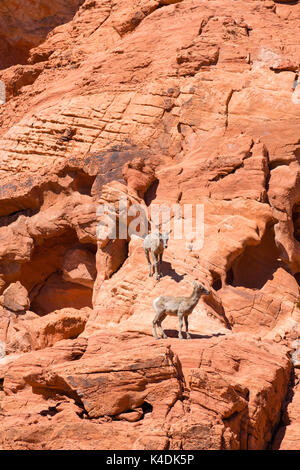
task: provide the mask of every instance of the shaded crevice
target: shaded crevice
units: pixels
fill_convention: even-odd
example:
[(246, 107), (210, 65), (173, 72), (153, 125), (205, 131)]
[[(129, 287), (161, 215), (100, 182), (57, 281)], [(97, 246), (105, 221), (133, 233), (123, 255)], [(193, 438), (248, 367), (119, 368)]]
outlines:
[(299, 68), (298, 64), (289, 64), (291, 65), (283, 66), (270, 66), (270, 70), (274, 72), (276, 74), (278, 74), (282, 72), (294, 72)]
[(145, 401), (142, 405), (143, 414), (145, 415), (146, 414), (152, 413), (153, 409), (153, 406), (149, 403)]
[(225, 104), (225, 131), (226, 131), (228, 127), (229, 109), (229, 104), (233, 95), (236, 90), (231, 90)]
[(290, 423), (288, 412), (288, 405), (292, 402), (294, 395), (294, 389), (296, 385), (296, 380), (294, 368), (292, 368), (289, 382), (286, 395), (281, 408), (279, 421), (272, 434), (272, 438), (268, 446), (268, 450), (279, 450), (283, 439), (285, 435), (286, 428)]
[[(121, 269), (128, 258), (129, 248), (129, 241), (125, 240), (120, 240), (120, 241), (122, 244), (122, 248), (124, 249), (123, 254), (123, 259), (118, 267), (115, 268), (112, 273), (111, 276), (118, 272)], [(125, 243), (122, 243), (123, 242)]]
[(80, 7), (84, 2), (84, 0), (64, 0), (52, 4), (45, 0), (38, 2), (24, 2), (22, 14), (19, 9), (14, 7), (14, 3), (9, 0), (0, 4), (0, 27), (1, 31), (0, 62), (0, 70), (19, 64), (26, 64), (28, 60), (31, 49), (37, 47), (45, 41), (49, 32), (53, 30), (58, 26), (68, 23), (74, 16)]
[(212, 285), (212, 288), (216, 291), (220, 290), (222, 287), (222, 283), (221, 278), (219, 278), (215, 280)]
[(39, 385), (32, 383), (29, 376), (25, 378), (25, 382), (29, 384), (32, 388), (32, 394), (42, 395), (46, 399), (61, 398), (67, 397), (73, 400), (76, 404), (79, 407), (87, 414), (85, 410), (84, 405), (80, 397), (76, 391), (72, 390), (66, 382), (61, 378), (57, 377), (57, 386), (51, 386), (51, 384)]
[(265, 176), (265, 189), (264, 200), (261, 202), (264, 202), (270, 205), (269, 196), (268, 197), (269, 186), (271, 175), (270, 161), (269, 154), (268, 150), (266, 148), (266, 152), (265, 156), (267, 161), (267, 165), (266, 170), (267, 168), (267, 173)]
[(254, 246), (247, 246), (239, 257), (235, 261), (227, 273), (226, 280), (226, 284), (236, 287), (243, 287), (251, 289), (261, 289), (267, 282), (269, 280), (273, 279), (274, 272), (280, 267), (285, 268), (282, 262), (278, 260), (280, 253), (275, 241), (274, 225), (267, 228), (259, 244)]
[(81, 410), (80, 412), (76, 413), (81, 419), (91, 419), (88, 415), (88, 413), (84, 407), (83, 404), (78, 402), (77, 404), (76, 402), (77, 407)]
[(94, 260), (96, 266), (96, 246), (89, 244), (82, 244), (80, 243), (74, 230), (67, 230), (64, 234), (44, 240), (42, 244), (34, 247), (30, 260), (20, 266), (20, 270), (16, 273), (16, 277), (13, 281), (19, 280), (29, 293), (31, 305), (30, 310), (42, 316), (62, 308), (75, 308), (92, 307), (92, 288), (82, 284), (78, 281), (74, 282), (67, 281), (63, 277), (62, 271), (67, 252), (74, 249), (84, 250), (90, 258)]
[(144, 200), (147, 206), (151, 206), (149, 205), (156, 199), (157, 195), (157, 191), (159, 184), (159, 179), (156, 179), (151, 185), (146, 192), (144, 196)]
[(204, 28), (213, 17), (214, 19), (214, 15), (210, 15), (208, 16), (201, 21), (201, 24), (199, 28), (198, 35), (200, 36), (202, 33)]
[(293, 233), (295, 239), (299, 242), (300, 242), (300, 202), (295, 203), (292, 210), (292, 218), (294, 230)]
[(286, 160), (281, 160), (279, 159), (275, 161), (269, 161), (269, 170), (270, 172), (280, 166), (288, 166), (290, 163), (290, 161)]
[(51, 406), (46, 410), (42, 410), (39, 414), (42, 416), (48, 416), (52, 417), (59, 413), (59, 412), (56, 407), (56, 406), (51, 407)]
[(292, 87), (293, 91), (295, 90), (299, 83), (298, 82), (299, 76), (300, 75), (296, 74), (295, 75)]
[(294, 277), (300, 287), (300, 272), (298, 272), (294, 274)]
[(0, 216), (0, 227), (8, 226), (9, 225), (14, 222), (22, 215), (26, 217), (31, 217), (39, 212), (38, 210), (34, 210), (29, 208), (28, 209), (24, 209), (22, 210), (16, 211), (8, 215), (4, 216)]
[(234, 283), (234, 274), (232, 266), (227, 272), (226, 275), (226, 284), (228, 285), (232, 285), (233, 287)]
[(298, 146), (299, 144), (299, 147), (295, 149), (294, 154), (295, 157), (299, 164), (300, 162), (300, 139), (297, 143)]
[(34, 299), (39, 296), (41, 290), (54, 273), (59, 273), (59, 271), (53, 272), (51, 272), (40, 284), (36, 284), (33, 288), (29, 293), (29, 295), (30, 303), (34, 302)]

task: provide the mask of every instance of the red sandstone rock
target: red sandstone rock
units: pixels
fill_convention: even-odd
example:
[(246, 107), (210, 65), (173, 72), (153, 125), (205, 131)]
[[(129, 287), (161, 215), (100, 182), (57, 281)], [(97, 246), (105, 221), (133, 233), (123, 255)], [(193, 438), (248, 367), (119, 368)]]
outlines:
[[(300, 4), (275, 1), (198, 2), (194, 0), (106, 0), (38, 3), (34, 14), (27, 1), (16, 9), (14, 0), (6, 1), (12, 12), (3, 14), (0, 78), (6, 85), (6, 103), (0, 107), (0, 291), (2, 295), (0, 317), (0, 379), (4, 378), (4, 391), (0, 393), (2, 449), (115, 449), (117, 441), (119, 449), (254, 449), (299, 447), (299, 387), (292, 346), (300, 333), (299, 287), (300, 277), (299, 65), (298, 40)], [(97, 231), (105, 223), (98, 208), (109, 204), (116, 212), (117, 225), (122, 219), (118, 204), (120, 196), (126, 198), (126, 209), (139, 202), (149, 217), (153, 204), (204, 204), (204, 243), (199, 247), (193, 232), (184, 239), (175, 239), (172, 219), (170, 245), (164, 252), (161, 281), (149, 277), (141, 238), (129, 235), (123, 239), (98, 238)], [(163, 324), (169, 339), (156, 343), (152, 338), (153, 300), (160, 294), (188, 295), (193, 278), (210, 287), (211, 295), (201, 299), (190, 318), (191, 341), (177, 341), (178, 320), (167, 318)], [(285, 402), (284, 418), (280, 423), (280, 409)], [(185, 217), (195, 221), (195, 214)]]
[(299, 450), (299, 439), (300, 435), (299, 428), (300, 404), (299, 375), (297, 368), (291, 382), (289, 392), (287, 395), (283, 418), (280, 426), (275, 436), (272, 447), (275, 450)]
[(4, 308), (16, 313), (25, 311), (30, 308), (30, 303), (28, 297), (28, 293), (25, 287), (18, 281), (15, 283), (11, 283), (3, 293), (3, 304)]
[(153, 170), (150, 165), (148, 165), (145, 163), (143, 158), (137, 158), (124, 165), (122, 173), (123, 173), (123, 177), (127, 185), (129, 192), (133, 191), (138, 197), (143, 198), (145, 193), (150, 186), (155, 180), (155, 175)]
[(67, 308), (55, 311), (44, 316), (40, 317), (29, 312), (21, 318), (11, 319), (6, 338), (6, 353), (25, 352), (33, 350), (43, 349), (46, 347), (54, 345), (57, 341), (64, 339), (72, 338), (76, 337), (83, 332), (90, 310), (86, 307), (79, 310)]
[[(40, 0), (33, 5), (30, 1), (26, 0), (23, 2), (22, 7), (14, 0), (10, 0), (0, 7), (0, 27), (2, 32), (3, 38), (1, 42), (1, 48), (0, 52), (1, 56), (0, 68), (6, 67), (18, 63), (25, 63), (28, 56), (29, 50), (44, 41), (48, 32), (58, 25), (71, 19), (81, 2), (80, 0), (53, 2), (50, 4), (44, 0)], [(44, 60), (41, 56), (39, 60)]]
[[(177, 449), (181, 447), (188, 449), (265, 448), (280, 417), (281, 402), (285, 395), (290, 368), (284, 347), (268, 345), (247, 340), (239, 336), (199, 339), (185, 343), (178, 340), (164, 340), (160, 343), (134, 335), (112, 336), (100, 335), (89, 338), (87, 347), (83, 340), (64, 341), (42, 351), (24, 354), (10, 365), (4, 377), (4, 389), (7, 395), (1, 401), (3, 436), (0, 444), (4, 449), (13, 448), (74, 448), (84, 446), (97, 449)], [(17, 419), (14, 435), (7, 433), (12, 419)], [(34, 431), (31, 443), (27, 443), (30, 423), (34, 423)], [(55, 426), (56, 434), (49, 440), (49, 431)], [(18, 406), (11, 407), (11, 400), (16, 395)], [(117, 431), (123, 439), (116, 442), (113, 437)], [(63, 420), (68, 416), (69, 427), (64, 427)], [(94, 444), (87, 443), (94, 436)], [(26, 412), (28, 417), (26, 421), (22, 417)], [(272, 415), (268, 411), (270, 406), (273, 411)], [(127, 438), (122, 432), (127, 429)], [(108, 436), (102, 439), (104, 431)], [(85, 437), (83, 444), (82, 431)]]
[(89, 251), (81, 249), (72, 249), (66, 253), (63, 266), (63, 276), (64, 280), (77, 284), (93, 288), (94, 281), (96, 276), (95, 261), (94, 256)]

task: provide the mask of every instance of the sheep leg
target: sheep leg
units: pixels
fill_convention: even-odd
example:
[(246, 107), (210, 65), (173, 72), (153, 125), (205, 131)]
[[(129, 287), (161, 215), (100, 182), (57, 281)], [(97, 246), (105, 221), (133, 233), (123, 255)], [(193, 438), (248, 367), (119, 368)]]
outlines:
[(182, 335), (183, 318), (183, 314), (179, 313), (178, 312), (179, 326), (179, 331), (178, 338), (180, 339), (184, 339)]
[(166, 339), (167, 337), (167, 336), (164, 332), (161, 325), (162, 321), (165, 319), (166, 315), (162, 315), (164, 316), (160, 317), (158, 321), (157, 320), (157, 325), (161, 334), (162, 338)]
[(160, 269), (158, 267), (158, 260), (155, 264), (155, 270), (156, 276), (156, 280), (159, 280), (160, 278)]
[(156, 324), (157, 325), (163, 338), (167, 338), (167, 337), (163, 330), (161, 326), (161, 322), (165, 319), (166, 315), (162, 315), (159, 311), (155, 316), (152, 323), (153, 334), (154, 338), (158, 340), (159, 338), (157, 334), (156, 328)]
[(152, 327), (153, 333), (154, 338), (157, 340), (160, 338), (157, 336), (156, 325), (155, 318), (152, 323)]
[(186, 337), (187, 339), (191, 339), (191, 337), (188, 331), (188, 316), (184, 316), (185, 325), (186, 331)]
[(158, 260), (157, 256), (153, 253), (152, 254), (153, 261), (154, 267), (154, 271), (156, 276), (156, 280), (159, 280), (160, 277), (158, 271)]
[(152, 267), (149, 255), (149, 253), (148, 249), (145, 249), (144, 251), (146, 256), (149, 268), (149, 277), (152, 277)]
[(160, 253), (159, 258), (159, 274), (161, 278), (161, 269), (162, 259), (163, 253)]

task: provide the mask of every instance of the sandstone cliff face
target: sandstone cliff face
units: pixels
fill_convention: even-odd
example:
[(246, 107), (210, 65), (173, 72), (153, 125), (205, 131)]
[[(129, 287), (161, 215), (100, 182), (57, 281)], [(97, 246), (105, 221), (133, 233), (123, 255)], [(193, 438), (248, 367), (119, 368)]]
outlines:
[[(0, 369), (1, 449), (236, 449), (299, 448), (299, 341), (300, 224), (299, 49), (296, 34), (300, 24), (300, 4), (274, 1), (166, 0), (88, 0), (68, 2), (23, 2), (12, 18), (1, 12), (3, 47), (0, 77), (6, 84), (7, 103), (0, 105)], [(119, 197), (126, 198), (128, 208), (139, 202), (148, 214), (154, 204), (202, 204), (204, 208), (204, 246), (197, 247), (194, 239), (175, 239), (173, 231), (163, 259), (160, 282), (149, 276), (141, 238), (98, 239), (96, 229), (102, 223), (98, 209), (106, 203), (115, 208), (119, 219)], [(156, 342), (152, 337), (153, 299), (161, 294), (190, 295), (191, 279), (197, 279), (212, 291), (201, 299), (190, 318), (191, 341), (177, 340), (177, 319), (167, 318), (163, 325), (170, 338)]]
[(21, 5), (17, 0), (10, 0), (1, 4), (0, 9), (1, 44), (0, 49), (0, 69), (13, 65), (26, 63), (30, 49), (37, 46), (43, 42), (50, 31), (57, 26), (71, 20), (77, 9), (83, 2), (83, 0), (57, 0), (53, 2), (48, 2), (44, 0), (24, 0)]

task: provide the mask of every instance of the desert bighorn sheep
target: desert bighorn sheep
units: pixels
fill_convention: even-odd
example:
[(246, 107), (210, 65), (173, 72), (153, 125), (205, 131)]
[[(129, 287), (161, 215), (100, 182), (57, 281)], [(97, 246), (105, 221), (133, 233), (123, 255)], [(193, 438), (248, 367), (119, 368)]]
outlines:
[[(149, 268), (149, 274), (150, 278), (153, 275), (151, 262), (150, 259), (150, 251), (152, 257), (153, 263), (153, 267), (156, 274), (156, 280), (159, 280), (160, 276), (160, 272), (158, 274), (158, 265), (162, 264), (161, 263), (164, 249), (168, 247), (168, 242), (170, 231), (162, 234), (159, 232), (154, 232), (147, 235), (144, 240), (143, 245), (144, 251), (148, 262)], [(160, 265), (159, 267), (159, 272), (160, 270)]]
[(194, 287), (191, 296), (187, 297), (163, 296), (159, 296), (154, 300), (153, 305), (156, 314), (152, 323), (153, 327), (153, 334), (155, 339), (159, 339), (156, 330), (156, 325), (157, 325), (163, 338), (167, 338), (167, 336), (164, 332), (161, 326), (162, 321), (169, 315), (174, 316), (178, 316), (179, 322), (179, 339), (183, 339), (182, 330), (183, 318), (184, 318), (186, 330), (186, 335), (187, 339), (191, 339), (188, 329), (188, 317), (192, 312), (202, 295), (209, 295), (210, 291), (196, 281), (192, 281)]

